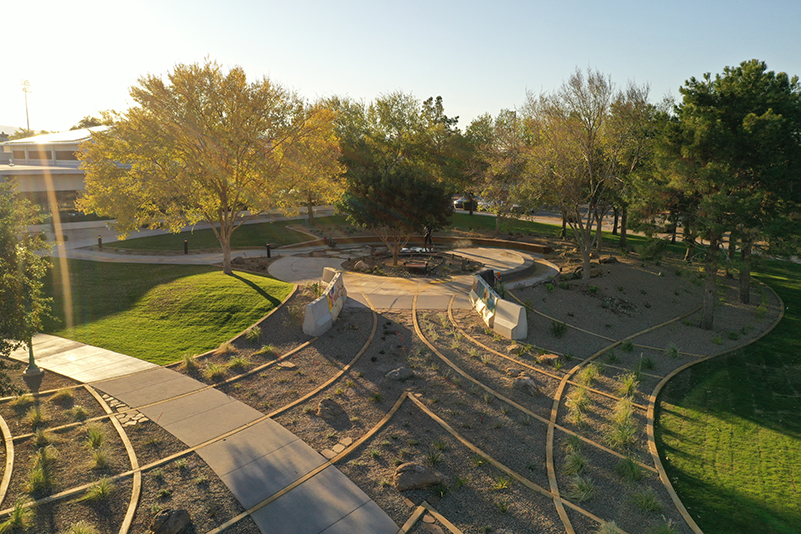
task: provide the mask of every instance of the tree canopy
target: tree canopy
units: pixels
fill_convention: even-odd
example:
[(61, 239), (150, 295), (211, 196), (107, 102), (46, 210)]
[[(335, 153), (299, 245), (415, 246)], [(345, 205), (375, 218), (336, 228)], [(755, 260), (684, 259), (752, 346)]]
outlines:
[(300, 174), (288, 162), (302, 153), (308, 160), (314, 152), (317, 167), (336, 173), (338, 169), (328, 164), (338, 158), (331, 114), (322, 107), (308, 105), (294, 93), (266, 78), (249, 83), (242, 68), (235, 67), (226, 74), (220, 65), (208, 61), (204, 64), (178, 64), (165, 80), (153, 75), (144, 76), (130, 93), (136, 105), (119, 118), (109, 130), (95, 133), (83, 146), (79, 157), (86, 174), (86, 194), (79, 202), (80, 210), (116, 218), (115, 229), (123, 235), (143, 225), (177, 232), (183, 227), (202, 221), (210, 222), (223, 250), (223, 270), (231, 273), (231, 235), (242, 224), (265, 210), (282, 207)]

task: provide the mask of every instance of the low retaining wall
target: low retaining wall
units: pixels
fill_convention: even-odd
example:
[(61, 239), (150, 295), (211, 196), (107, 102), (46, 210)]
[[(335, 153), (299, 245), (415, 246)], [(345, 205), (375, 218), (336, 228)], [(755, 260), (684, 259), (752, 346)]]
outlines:
[[(483, 246), (498, 248), (506, 248), (526, 251), (539, 254), (546, 254), (552, 251), (550, 246), (536, 243), (476, 237), (465, 238), (461, 237), (447, 237), (434, 235), (435, 245)], [(357, 237), (336, 237), (336, 245), (363, 244), (376, 244), (386, 246), (377, 236), (359, 236)], [(280, 250), (291, 250), (295, 248), (303, 248), (313, 246), (324, 246), (328, 244), (322, 239), (308, 241), (279, 247)], [(412, 236), (407, 244), (407, 247), (424, 247), (423, 237)]]
[(344, 285), (342, 272), (329, 268), (325, 268), (323, 274), (323, 282), (328, 282), (323, 295), (306, 306), (303, 327), (303, 332), (308, 335), (316, 337), (321, 335), (331, 328), (336, 320), (347, 298), (347, 291)]
[(504, 300), (479, 276), (473, 276), (473, 286), (469, 294), (470, 302), (482, 318), (485, 324), (498, 334), (509, 339), (523, 339), (527, 337), (527, 318), (525, 308), (517, 304)]

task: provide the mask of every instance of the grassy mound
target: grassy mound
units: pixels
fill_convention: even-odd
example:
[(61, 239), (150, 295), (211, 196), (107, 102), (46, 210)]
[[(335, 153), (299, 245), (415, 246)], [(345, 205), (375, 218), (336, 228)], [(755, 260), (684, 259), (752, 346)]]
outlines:
[[(134, 356), (159, 365), (178, 360), (185, 353), (196, 354), (213, 348), (245, 329), (278, 305), (291, 291), (292, 285), (265, 276), (235, 272), (233, 276), (227, 276), (213, 267), (191, 266), (106, 263), (70, 260), (68, 264), (68, 278), (72, 296), (72, 306), (68, 310), (60, 269), (56, 261), (46, 290), (53, 296), (53, 320), (46, 325), (45, 332)], [(73, 319), (73, 328), (66, 328), (70, 314)]]
[(801, 265), (772, 262), (761, 270), (760, 277), (778, 293), (787, 308), (784, 318), (774, 330), (760, 341), (730, 355), (696, 365), (674, 378), (662, 395), (656, 438), (667, 472), (683, 502), (706, 534), (752, 532), (784, 534), (797, 533), (801, 520), (801, 493), (798, 486), (801, 475), (801, 341), (797, 334), (801, 326)]

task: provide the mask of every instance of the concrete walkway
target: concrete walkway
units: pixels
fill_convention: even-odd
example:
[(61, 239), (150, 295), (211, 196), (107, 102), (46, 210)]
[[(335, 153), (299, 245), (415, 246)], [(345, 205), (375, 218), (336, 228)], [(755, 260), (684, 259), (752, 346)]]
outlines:
[[(57, 337), (40, 334), (33, 343), (38, 366), (89, 383), (99, 390), (135, 409), (164, 428), (189, 447), (194, 447), (263, 418), (262, 413), (215, 389), (205, 389), (205, 384), (172, 370), (121, 354)], [(201, 448), (197, 452), (247, 510), (327, 463), (324, 457), (276, 422), (266, 419)], [(251, 516), (264, 534), (396, 534), (399, 528), (386, 513), (334, 466), (330, 465)], [(18, 350), (11, 354), (14, 359), (27, 361), (27, 350)]]

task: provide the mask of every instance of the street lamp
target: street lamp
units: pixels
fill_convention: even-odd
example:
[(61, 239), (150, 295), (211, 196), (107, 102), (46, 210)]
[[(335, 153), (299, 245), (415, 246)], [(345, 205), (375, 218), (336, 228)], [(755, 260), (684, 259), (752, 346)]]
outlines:
[(26, 118), (26, 122), (27, 130), (30, 131), (30, 127), (28, 111), (28, 107), (27, 94), (31, 92), (30, 85), (30, 80), (22, 80), (22, 89), (25, 95)]

